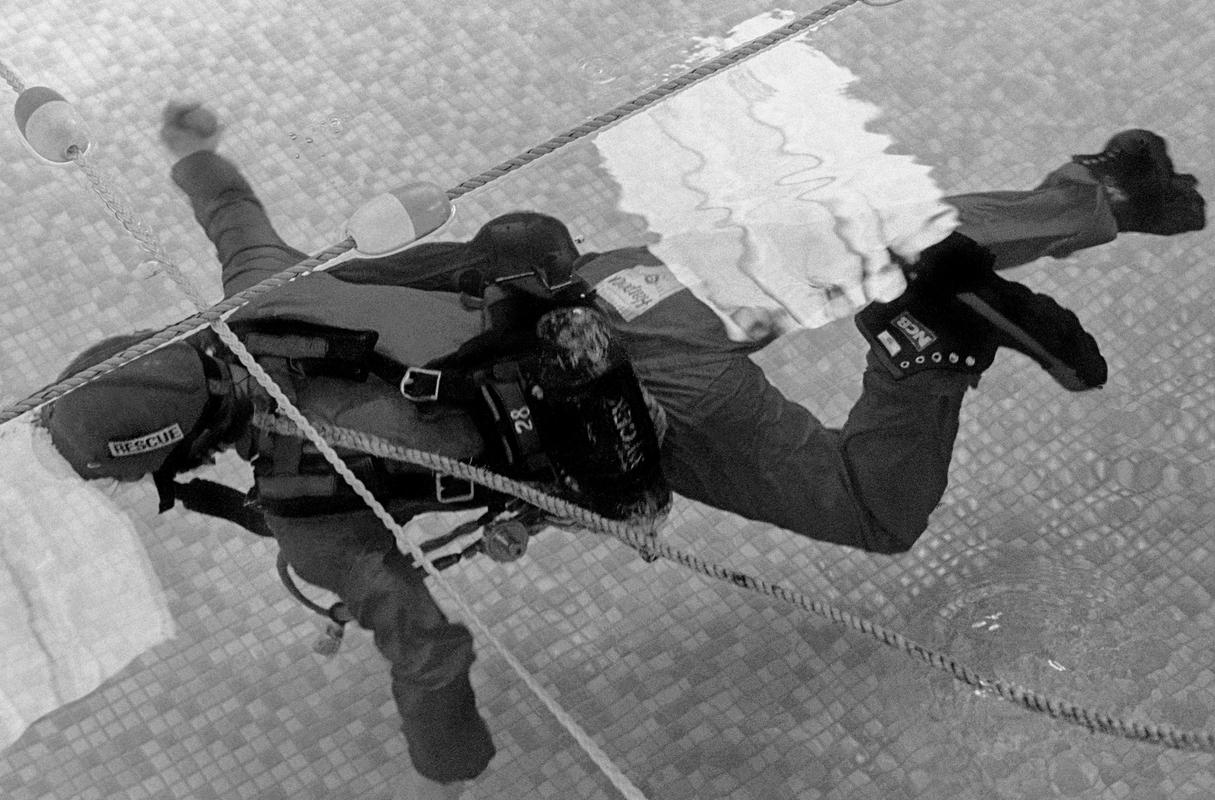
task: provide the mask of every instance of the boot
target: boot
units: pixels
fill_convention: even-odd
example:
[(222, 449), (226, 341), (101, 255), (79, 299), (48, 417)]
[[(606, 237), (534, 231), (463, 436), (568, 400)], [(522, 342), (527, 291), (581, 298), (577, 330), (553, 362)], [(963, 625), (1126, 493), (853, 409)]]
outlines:
[(1119, 232), (1137, 232), (1165, 236), (1201, 230), (1205, 227), (1205, 200), (1197, 189), (1198, 180), (1191, 174), (1175, 174), (1170, 181), (1169, 188), (1158, 203), (1150, 205), (1139, 205), (1129, 202), (1111, 202)]
[(1008, 347), (1028, 355), (1069, 391), (1083, 391), (1104, 385), (1108, 368), (1095, 340), (1084, 330), (1076, 315), (1045, 295), (1035, 293), (1023, 285), (1003, 279), (993, 271), (994, 255), (969, 238), (956, 233), (927, 249), (907, 270), (909, 285), (903, 295), (889, 303), (872, 303), (856, 315), (855, 321), (881, 363), (898, 379), (929, 369), (947, 369), (973, 375), (972, 385), (977, 385), (979, 375), (990, 366), (999, 347)]
[(1172, 162), (1167, 152), (1167, 142), (1152, 131), (1133, 129), (1120, 132), (1112, 136), (1100, 153), (1073, 156), (1071, 161), (1087, 168), (1105, 185), (1133, 202), (1140, 203), (1158, 202), (1167, 190), (1174, 171)]
[(1175, 173), (1165, 139), (1149, 130), (1131, 129), (1114, 134), (1100, 153), (1073, 156), (1072, 161), (1090, 170), (1106, 189), (1120, 231), (1170, 235), (1199, 230), (1205, 227), (1205, 201), (1197, 190), (1197, 181), (1193, 175)]

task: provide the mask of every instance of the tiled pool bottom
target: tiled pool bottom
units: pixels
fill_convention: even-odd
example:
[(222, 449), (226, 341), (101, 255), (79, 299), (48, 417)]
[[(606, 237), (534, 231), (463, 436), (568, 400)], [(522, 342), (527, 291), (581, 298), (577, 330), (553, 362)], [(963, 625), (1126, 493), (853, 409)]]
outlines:
[[(1186, 728), (1212, 728), (1211, 639), (1211, 387), (1210, 236), (1205, 233), (1167, 240), (1131, 236), (1067, 262), (1031, 266), (1012, 276), (1073, 305), (1106, 345), (1115, 377), (1101, 394), (1066, 397), (1024, 360), (1004, 356), (966, 406), (950, 492), (917, 550), (899, 560), (853, 554), (682, 505), (667, 535), (688, 549), (793, 585), (938, 646), (980, 669), (1111, 712)], [(466, 597), (650, 798), (1196, 798), (1212, 796), (1211, 759), (1089, 734), (978, 696), (906, 658), (815, 618), (663, 565), (644, 565), (615, 545), (553, 532), (512, 567), (474, 562), (451, 572)], [(221, 9), (163, 7), (132, 32), (144, 12), (113, 3), (63, 31), (64, 4), (46, 3), (0, 23), (9, 54), (28, 74), (74, 90), (106, 134), (103, 151), (131, 194), (198, 275), (210, 274), (209, 254), (168, 183), (151, 134), (164, 95), (210, 91), (238, 122), (229, 140), (292, 239), (316, 247), (331, 242), (355, 200), (392, 183), (379, 175), (424, 163), (445, 186), (639, 92), (655, 69), (636, 53), (663, 54), (641, 24), (653, 10), (571, 3), (540, 37), (530, 20), (554, 10), (520, 2), (493, 16), (470, 6), (446, 21), (366, 2), (336, 20), (317, 3), (278, 8), (226, 2)], [(235, 530), (180, 513), (153, 518), (150, 490), (123, 489), (178, 626), (176, 638), (148, 652), (90, 696), (41, 720), (0, 757), (0, 795), (15, 798), (387, 798), (405, 766), (384, 664), (366, 634), (354, 632), (331, 662), (310, 653), (316, 625), (277, 585), (271, 547)], [(966, 4), (907, 0), (893, 8), (854, 8), (813, 35), (814, 46), (861, 76), (855, 91), (888, 111), (878, 125), (928, 165), (946, 192), (1029, 186), (1069, 153), (1095, 150), (1112, 130), (1143, 123), (1169, 134), (1177, 161), (1211, 185), (1209, 112), (1211, 19), (1157, 2)], [(177, 317), (172, 289), (150, 279), (132, 293), (127, 271), (140, 257), (76, 177), (29, 168), (7, 137), (2, 150), (14, 203), (0, 212), (7, 245), (5, 392), (38, 386), (92, 336)], [(606, 780), (485, 645), (473, 674), (501, 753), (469, 797), (615, 797)], [(461, 206), (462, 225), (526, 203), (559, 212), (597, 248), (643, 239), (644, 224), (616, 213), (614, 191), (589, 147), (577, 147), (501, 182)], [(854, 332), (846, 324), (789, 338), (762, 357), (785, 391), (838, 423), (855, 395), (860, 353)], [(765, 9), (726, 3), (674, 10), (687, 29), (706, 36)], [(608, 53), (628, 70), (612, 81), (579, 78), (579, 65)], [(444, 79), (449, 89), (430, 96), (427, 80), (386, 81), (387, 64)], [(396, 34), (396, 51), (371, 35), (375, 18)], [(31, 33), (72, 47), (30, 47)], [(504, 61), (501, 42), (515, 42), (517, 56)], [(203, 33), (220, 29), (240, 48)], [(348, 58), (348, 35), (364, 48)]]

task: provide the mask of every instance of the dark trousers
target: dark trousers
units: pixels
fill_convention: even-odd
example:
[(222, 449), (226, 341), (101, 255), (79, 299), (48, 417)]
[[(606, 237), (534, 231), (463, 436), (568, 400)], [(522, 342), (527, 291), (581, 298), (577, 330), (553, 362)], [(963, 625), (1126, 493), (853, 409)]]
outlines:
[(1028, 263), (1043, 257), (1063, 258), (1077, 251), (1112, 241), (1118, 233), (1116, 222), (1104, 189), (1086, 168), (1070, 163), (1053, 172), (1034, 189), (1023, 191), (1001, 191), (956, 195), (946, 199), (959, 211), (959, 231), (991, 249), (996, 256), (995, 268), (1000, 270)]
[[(389, 661), (392, 693), (398, 707), (412, 762), (420, 774), (441, 784), (474, 778), (485, 769), (495, 752), (490, 733), (478, 712), (468, 673), (474, 657), (471, 633), (464, 626), (447, 621), (417, 572), (407, 565), (392, 535), (370, 511), (335, 515), (291, 518), (267, 517), (271, 528), (290, 565), (303, 580), (339, 595), (362, 627), (372, 631), (377, 648)], [(214, 154), (196, 154), (176, 164), (172, 175), (191, 200), (195, 215), (215, 247), (223, 270), (225, 289), (229, 295), (306, 258), (304, 253), (286, 244), (277, 234), (248, 184), (231, 164)]]
[(303, 580), (334, 592), (344, 601), (359, 625), (373, 632), (375, 644), (390, 663), (391, 689), (400, 715), (412, 762), (421, 775), (441, 783), (475, 778), (485, 769), (495, 752), (490, 734), (478, 711), (468, 672), (474, 658), (472, 637), (466, 626), (450, 623), (435, 602), (420, 573), (412, 567), (398, 549), (394, 537), (370, 511), (301, 518), (267, 518), (287, 561)]
[[(763, 344), (731, 342), (715, 313), (685, 288), (663, 299), (629, 322), (604, 301), (599, 304), (612, 321), (644, 385), (666, 410), (667, 430), (662, 446), (662, 465), (672, 490), (699, 502), (820, 540), (886, 554), (905, 551), (917, 540), (943, 493), (962, 400), (970, 377), (956, 372), (926, 371), (899, 381), (871, 360), (863, 375), (863, 392), (842, 429), (827, 428), (808, 408), (783, 396), (749, 355)], [(605, 253), (584, 265), (579, 271), (592, 285), (650, 259), (649, 267), (660, 262), (643, 249)]]
[[(886, 554), (907, 551), (922, 533), (945, 490), (968, 375), (943, 370), (927, 371), (897, 381), (870, 357), (862, 378), (863, 392), (840, 430), (828, 428), (804, 406), (785, 398), (748, 356), (763, 345), (730, 341), (716, 316), (686, 289), (671, 295), (628, 322), (604, 302), (645, 384), (668, 412), (669, 431), (663, 447), (663, 466), (673, 490), (688, 498), (820, 540)], [(959, 231), (994, 250), (1000, 270), (1048, 256), (1057, 258), (1114, 239), (1117, 229), (1103, 189), (1087, 170), (1068, 163), (1032, 190), (977, 193), (946, 198), (959, 210)], [(616, 251), (591, 260), (579, 272), (592, 284), (641, 263), (660, 264), (647, 253)]]

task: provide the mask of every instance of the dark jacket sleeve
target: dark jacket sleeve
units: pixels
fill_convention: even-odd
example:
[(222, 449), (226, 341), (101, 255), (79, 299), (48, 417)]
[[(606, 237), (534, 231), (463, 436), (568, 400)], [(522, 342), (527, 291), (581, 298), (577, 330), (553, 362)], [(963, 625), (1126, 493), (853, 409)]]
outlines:
[(195, 217), (214, 246), (221, 266), (225, 297), (237, 293), (307, 258), (306, 254), (286, 244), (274, 229), (250, 184), (230, 161), (212, 151), (199, 151), (180, 160), (172, 167), (172, 179), (188, 195)]
[(419, 244), (399, 253), (379, 258), (354, 260), (337, 266), (330, 271), (331, 275), (348, 283), (404, 286), (428, 291), (463, 292), (474, 295), (481, 294), (488, 266), (485, 258), (473, 252), (465, 242), (436, 242)]

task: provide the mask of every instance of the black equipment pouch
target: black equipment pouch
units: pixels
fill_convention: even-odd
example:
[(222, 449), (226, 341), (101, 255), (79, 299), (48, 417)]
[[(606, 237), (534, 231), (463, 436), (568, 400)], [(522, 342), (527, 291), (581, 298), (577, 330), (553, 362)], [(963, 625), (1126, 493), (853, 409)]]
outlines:
[(554, 477), (554, 470), (532, 408), (538, 394), (542, 394), (524, 371), (523, 363), (517, 360), (498, 362), (475, 372), (471, 376), (489, 415), (490, 427), (498, 439), (509, 472), (518, 477), (541, 479)]
[[(606, 317), (586, 300), (566, 306), (552, 300), (519, 329), (520, 317), (526, 319), (528, 310), (513, 316), (514, 330), (490, 330), (473, 339), (451, 355), (421, 368), (377, 364), (376, 373), (400, 384), (402, 395), (413, 401), (461, 403), (480, 419), (486, 440), (497, 443), (509, 477), (555, 485), (564, 498), (607, 517), (624, 520), (658, 519), (668, 509), (671, 495), (661, 471), (658, 435), (639, 382)], [(516, 303), (518, 297), (508, 297), (505, 303)]]
[(530, 401), (550, 458), (563, 484), (593, 511), (609, 518), (625, 520), (655, 519), (666, 513), (671, 495), (662, 472), (658, 436), (639, 382), (626, 354), (613, 337), (607, 319), (594, 308), (577, 306), (557, 309), (542, 316), (536, 327), (541, 346), (532, 377), (535, 386)]
[(487, 433), (496, 435), (514, 476), (556, 483), (568, 500), (610, 518), (628, 520), (660, 517), (669, 506), (670, 493), (662, 473), (657, 432), (635, 372), (604, 315), (588, 303), (554, 307), (541, 313), (530, 328), (530, 346), (525, 353), (506, 356), (496, 352), (493, 337), (485, 337), (487, 346), (479, 353), (475, 347), (462, 348), (453, 358), (442, 360), (439, 397), (479, 399), (483, 419), (488, 411)]
[(360, 382), (367, 379), (379, 333), (373, 330), (353, 330), (289, 319), (266, 319), (234, 322), (229, 324), (251, 353), (258, 359), (283, 359), (294, 370), (303, 375), (326, 375)]

